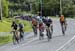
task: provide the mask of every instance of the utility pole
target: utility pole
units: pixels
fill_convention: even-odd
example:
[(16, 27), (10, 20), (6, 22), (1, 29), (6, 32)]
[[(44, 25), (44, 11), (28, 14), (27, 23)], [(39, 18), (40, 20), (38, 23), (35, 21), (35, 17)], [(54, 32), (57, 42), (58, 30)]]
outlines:
[(42, 3), (43, 4), (42, 1), (43, 0), (40, 0), (41, 8), (41, 17), (42, 15), (42, 5), (43, 7)]
[(30, 3), (30, 10), (32, 14), (32, 3)]
[(0, 0), (0, 19), (2, 22), (2, 1)]
[(60, 0), (60, 15), (62, 15), (62, 0)]

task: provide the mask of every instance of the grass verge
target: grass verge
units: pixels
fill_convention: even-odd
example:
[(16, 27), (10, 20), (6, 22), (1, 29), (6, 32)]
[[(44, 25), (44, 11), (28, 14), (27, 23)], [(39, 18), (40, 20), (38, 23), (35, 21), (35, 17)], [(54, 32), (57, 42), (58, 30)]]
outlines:
[[(10, 32), (11, 31), (11, 27), (12, 21), (14, 19), (10, 18), (6, 19), (8, 18), (3, 18), (5, 19), (1, 22), (0, 23), (0, 32)], [(18, 21), (23, 23), (24, 25), (24, 30), (25, 32), (29, 32), (32, 31), (31, 23), (28, 21), (19, 19)]]
[(12, 35), (8, 34), (10, 35), (6, 35), (0, 36), (0, 46), (8, 43), (12, 42)]

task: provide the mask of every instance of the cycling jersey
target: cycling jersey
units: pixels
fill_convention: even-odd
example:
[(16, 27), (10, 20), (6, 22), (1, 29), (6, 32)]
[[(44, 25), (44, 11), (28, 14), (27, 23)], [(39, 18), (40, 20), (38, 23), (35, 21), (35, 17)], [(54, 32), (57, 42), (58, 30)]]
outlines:
[(52, 20), (51, 19), (47, 19), (45, 22), (46, 26), (50, 27), (50, 26), (52, 22)]
[(65, 21), (65, 17), (63, 16), (61, 16), (60, 19), (61, 22), (64, 22)]

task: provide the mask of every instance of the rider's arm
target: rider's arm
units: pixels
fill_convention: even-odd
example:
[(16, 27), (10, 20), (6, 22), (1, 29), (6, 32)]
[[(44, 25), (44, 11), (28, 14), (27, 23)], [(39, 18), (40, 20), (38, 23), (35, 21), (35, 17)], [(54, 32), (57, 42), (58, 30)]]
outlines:
[(51, 19), (51, 24), (52, 26), (53, 22)]

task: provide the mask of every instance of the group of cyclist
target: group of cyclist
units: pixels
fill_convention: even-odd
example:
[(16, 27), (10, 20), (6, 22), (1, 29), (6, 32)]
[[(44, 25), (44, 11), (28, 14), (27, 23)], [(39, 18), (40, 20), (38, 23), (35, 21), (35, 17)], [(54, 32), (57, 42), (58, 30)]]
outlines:
[[(32, 17), (31, 22), (34, 34), (34, 36), (38, 36), (39, 35), (39, 40), (45, 39), (44, 38), (44, 33), (43, 33), (45, 29), (46, 31), (46, 35), (48, 39), (48, 42), (51, 38), (52, 40), (53, 27), (53, 21), (50, 17), (46, 16), (45, 17), (39, 16), (34, 16), (36, 17)], [(24, 25), (21, 23), (17, 24), (14, 20), (11, 26), (13, 30), (12, 33), (13, 31), (13, 42), (15, 45), (15, 40), (18, 44), (20, 39), (21, 40), (22, 40), (24, 35), (24, 30), (23, 32)], [(65, 33), (67, 25), (66, 19), (63, 14), (62, 16), (61, 14), (60, 18), (60, 22), (62, 30), (63, 35), (65, 35)], [(38, 33), (37, 29), (38, 31), (39, 29), (39, 34)]]
[[(43, 39), (44, 35), (43, 33), (45, 29), (46, 30), (46, 34), (49, 42), (50, 39), (52, 39), (53, 27), (53, 21), (50, 17), (46, 16), (45, 17), (37, 16), (35, 17), (33, 17), (32, 20), (32, 27), (34, 32), (34, 36), (37, 36), (37, 30), (39, 30), (39, 38), (40, 40)], [(60, 22), (62, 30), (63, 35), (65, 35), (66, 27), (67, 26), (66, 19), (63, 14), (62, 16), (61, 14), (60, 18)]]
[[(51, 39), (52, 37), (53, 27), (53, 23), (52, 19), (51, 19), (48, 17), (42, 17), (41, 19), (41, 16), (37, 16), (36, 18), (32, 18), (32, 27), (34, 32), (34, 36), (37, 36), (37, 28), (39, 31), (39, 38), (40, 40), (43, 39), (44, 34), (43, 33), (46, 28), (46, 30), (48, 39)], [(51, 30), (50, 31), (50, 29), (51, 29)]]
[(24, 32), (23, 29), (24, 25), (21, 23), (18, 24), (14, 21), (13, 20), (11, 27), (12, 27), (13, 39), (12, 37), (14, 45), (16, 41), (18, 44), (20, 39), (20, 41), (25, 39), (22, 37), (24, 36)]

